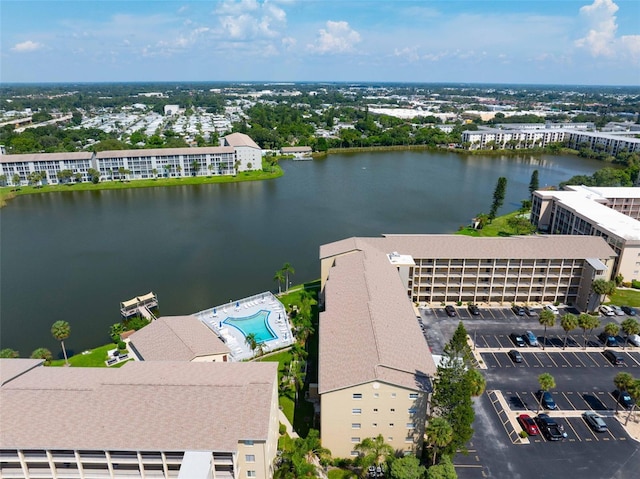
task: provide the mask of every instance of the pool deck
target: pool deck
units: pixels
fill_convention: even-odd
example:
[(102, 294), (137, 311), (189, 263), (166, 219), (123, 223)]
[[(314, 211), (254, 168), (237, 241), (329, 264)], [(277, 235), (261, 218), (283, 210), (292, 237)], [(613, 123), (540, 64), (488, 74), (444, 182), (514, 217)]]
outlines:
[(270, 292), (266, 292), (215, 307), (193, 314), (220, 337), (224, 341), (231, 352), (232, 361), (240, 361), (250, 359), (255, 356), (255, 352), (251, 350), (247, 344), (243, 333), (234, 327), (224, 324), (225, 319), (239, 319), (254, 315), (260, 311), (269, 311), (267, 321), (269, 327), (277, 338), (262, 343), (264, 353), (270, 352), (293, 344), (294, 340), (291, 328), (284, 305)]

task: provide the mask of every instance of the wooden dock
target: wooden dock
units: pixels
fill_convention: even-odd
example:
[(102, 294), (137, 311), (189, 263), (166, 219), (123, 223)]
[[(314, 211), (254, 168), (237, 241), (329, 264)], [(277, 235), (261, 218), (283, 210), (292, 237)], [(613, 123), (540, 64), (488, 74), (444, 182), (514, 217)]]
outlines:
[(121, 315), (126, 318), (136, 315), (140, 315), (146, 319), (151, 320), (156, 319), (152, 312), (150, 310), (158, 307), (158, 302), (157, 295), (150, 291), (148, 294), (135, 297), (129, 300), (124, 301), (120, 303)]

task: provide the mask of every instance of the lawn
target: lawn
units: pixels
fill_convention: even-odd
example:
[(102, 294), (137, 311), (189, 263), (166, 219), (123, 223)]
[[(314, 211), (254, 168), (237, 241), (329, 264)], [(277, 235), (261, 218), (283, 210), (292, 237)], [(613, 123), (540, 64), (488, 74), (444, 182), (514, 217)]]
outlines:
[[(69, 358), (70, 365), (74, 367), (106, 367), (107, 352), (112, 349), (115, 349), (116, 345), (112, 343), (92, 349), (89, 354), (77, 354)], [(56, 367), (65, 365), (64, 359), (59, 360), (53, 360), (50, 365)], [(113, 367), (118, 367), (125, 363), (123, 362)]]
[(486, 237), (509, 236), (519, 234), (519, 233), (509, 226), (508, 223), (509, 218), (514, 217), (522, 213), (515, 211), (505, 215), (497, 217), (490, 223), (486, 225), (481, 229), (475, 229), (469, 226), (463, 227), (456, 232), (456, 234), (478, 237)]
[(624, 305), (635, 307), (640, 307), (640, 290), (630, 289), (622, 289), (618, 288), (614, 294), (608, 297), (609, 301), (605, 304)]
[(178, 186), (183, 185), (194, 185), (220, 183), (227, 183), (273, 179), (283, 175), (283, 171), (280, 166), (275, 166), (272, 173), (261, 170), (242, 172), (234, 176), (205, 176), (174, 178), (161, 178), (126, 181), (102, 181), (97, 184), (87, 182), (40, 186), (23, 186), (18, 188), (10, 187), (0, 187), (0, 206), (4, 206), (8, 200), (16, 196), (32, 194), (40, 194), (53, 192), (86, 191), (121, 189)]

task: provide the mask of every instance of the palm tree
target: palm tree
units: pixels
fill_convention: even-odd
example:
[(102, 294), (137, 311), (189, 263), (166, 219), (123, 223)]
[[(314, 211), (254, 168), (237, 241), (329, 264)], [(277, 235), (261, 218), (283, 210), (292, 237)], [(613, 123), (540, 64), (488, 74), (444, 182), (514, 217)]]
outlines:
[(43, 359), (44, 361), (44, 365), (49, 365), (52, 359), (52, 352), (45, 348), (37, 348), (37, 349), (33, 351), (30, 357), (33, 359)]
[(282, 272), (286, 275), (285, 292), (289, 289), (289, 276), (291, 273), (291, 275), (295, 274), (295, 271), (289, 262), (285, 262), (282, 268)]
[(192, 176), (197, 176), (197, 174), (200, 168), (200, 165), (198, 161), (197, 160), (193, 160), (191, 164)]
[(634, 401), (634, 402), (625, 421), (625, 427), (630, 419), (632, 413), (634, 412), (637, 405), (640, 400), (640, 379), (635, 379), (632, 384), (628, 387), (627, 391)]
[(172, 166), (171, 164), (166, 164), (165, 163), (164, 168), (166, 171), (166, 176), (169, 177), (170, 175), (171, 170)]
[(236, 160), (233, 165), (234, 171), (235, 169), (235, 175), (237, 175), (239, 167), (241, 163), (240, 160)]
[(600, 321), (598, 318), (587, 313), (583, 313), (578, 316), (578, 326), (583, 329), (583, 333), (584, 349), (586, 349), (587, 345), (587, 330), (591, 331), (600, 325)]
[[(630, 373), (624, 372), (620, 372), (614, 377), (613, 382), (615, 386), (620, 393), (628, 391), (629, 388), (632, 387), (634, 379)], [(616, 412), (618, 411), (619, 405), (619, 401), (616, 401)]]
[[(604, 326), (604, 331), (607, 336), (616, 336), (620, 330), (620, 326), (616, 323), (612, 322), (609, 323)], [(607, 345), (608, 345), (606, 340), (605, 339), (603, 350), (606, 349)]]
[(68, 338), (70, 334), (70, 326), (68, 322), (61, 320), (57, 320), (59, 321), (54, 322), (51, 328), (51, 333), (55, 339), (61, 342), (61, 344), (66, 366), (69, 366), (66, 350), (64, 344), (64, 340)]
[(561, 326), (565, 332), (565, 336), (563, 346), (565, 350), (569, 332), (576, 328), (578, 325), (578, 320), (575, 315), (570, 313), (565, 313), (561, 318)]
[(278, 283), (278, 294), (282, 294), (282, 283), (285, 279), (285, 276), (283, 271), (281, 270), (277, 270), (274, 275), (273, 280)]
[(555, 325), (556, 317), (554, 313), (547, 309), (545, 309), (539, 313), (539, 323), (544, 326), (544, 336), (542, 346), (544, 350), (546, 343), (546, 337), (547, 327), (551, 327)]
[(436, 464), (438, 448), (447, 446), (453, 440), (453, 428), (446, 419), (439, 417), (435, 417), (429, 421), (425, 429), (425, 435), (429, 445), (433, 447), (433, 460), (432, 464)]
[[(538, 380), (540, 388), (543, 393), (548, 391), (556, 387), (555, 380), (551, 374), (547, 373), (544, 373), (538, 376)], [(542, 394), (541, 393), (538, 403), (538, 408), (536, 413), (537, 415), (540, 410), (542, 398)]]
[(250, 348), (253, 352), (257, 348), (258, 342), (257, 344), (256, 334), (254, 333), (248, 333), (245, 338), (245, 342)]
[(176, 170), (177, 172), (179, 177), (181, 177), (181, 175), (182, 167), (179, 165), (176, 166)]
[(640, 323), (634, 318), (626, 318), (621, 324), (621, 329), (626, 335), (625, 339), (624, 348), (626, 348), (628, 341), (629, 336), (636, 334), (640, 334)]
[(368, 466), (383, 463), (387, 456), (391, 456), (395, 453), (393, 447), (385, 443), (384, 438), (380, 433), (376, 438), (366, 438), (355, 446), (355, 450), (359, 452), (363, 455), (361, 459), (362, 470), (365, 475), (367, 472)]
[(155, 168), (152, 169), (152, 174), (153, 174), (156, 179), (158, 175), (158, 170)]

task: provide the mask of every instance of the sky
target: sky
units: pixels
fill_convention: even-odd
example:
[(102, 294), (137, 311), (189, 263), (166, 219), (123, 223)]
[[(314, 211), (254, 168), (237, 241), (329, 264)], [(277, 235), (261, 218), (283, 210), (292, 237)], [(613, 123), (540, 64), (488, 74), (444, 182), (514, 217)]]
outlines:
[(221, 0), (217, 1), (111, 0), (0, 0), (0, 83), (9, 82), (250, 81), (287, 82), (441, 82), (592, 85), (640, 85), (640, 0), (442, 0)]

